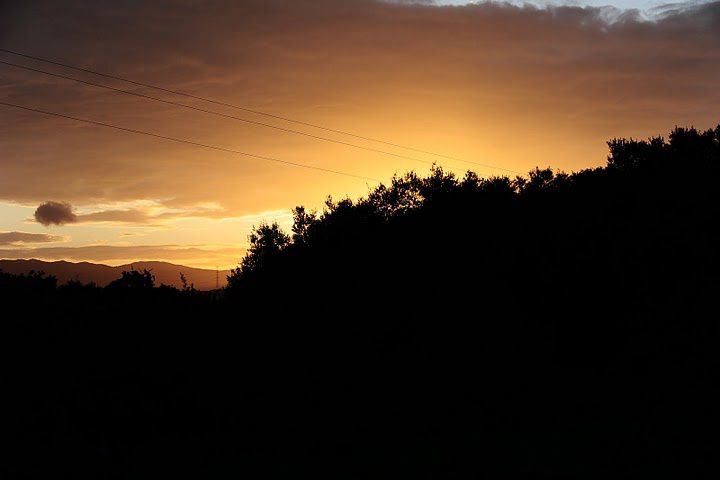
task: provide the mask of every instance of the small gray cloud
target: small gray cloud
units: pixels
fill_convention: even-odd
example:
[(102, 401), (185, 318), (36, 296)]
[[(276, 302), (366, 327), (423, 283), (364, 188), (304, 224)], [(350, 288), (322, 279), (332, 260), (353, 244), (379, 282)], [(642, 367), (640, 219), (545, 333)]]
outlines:
[(48, 243), (62, 241), (64, 237), (55, 235), (40, 233), (33, 233), (13, 231), (11, 232), (0, 232), (0, 245), (19, 245), (31, 243)]
[(63, 225), (67, 223), (75, 223), (77, 220), (77, 216), (73, 213), (71, 204), (64, 202), (47, 201), (38, 206), (34, 214), (35, 220), (45, 226), (56, 225)]

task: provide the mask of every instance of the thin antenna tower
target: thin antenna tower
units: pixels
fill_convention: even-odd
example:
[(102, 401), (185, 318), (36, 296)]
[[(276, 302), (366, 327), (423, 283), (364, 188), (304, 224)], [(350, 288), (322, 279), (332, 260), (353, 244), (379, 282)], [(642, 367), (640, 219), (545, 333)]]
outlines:
[(220, 267), (216, 266), (216, 289), (219, 289), (219, 268)]

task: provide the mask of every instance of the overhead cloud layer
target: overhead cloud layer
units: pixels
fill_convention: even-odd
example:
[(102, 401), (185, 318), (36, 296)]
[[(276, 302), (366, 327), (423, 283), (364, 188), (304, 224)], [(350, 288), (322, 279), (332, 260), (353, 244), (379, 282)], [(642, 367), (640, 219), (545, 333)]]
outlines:
[[(523, 171), (540, 164), (573, 169), (604, 161), (604, 141), (615, 135), (647, 135), (664, 132), (676, 124), (711, 125), (717, 121), (717, 82), (720, 78), (720, 3), (673, 11), (656, 22), (637, 21), (632, 15), (608, 25), (602, 9), (569, 7), (543, 9), (496, 4), (482, 4), (448, 8), (354, 0), (253, 0), (242, 2), (155, 2), (138, 5), (38, 2), (31, 15), (24, 2), (10, 3), (0, 21), (1, 41), (12, 48), (277, 113)], [(183, 202), (216, 201), (232, 211), (283, 208), (332, 194), (364, 192), (366, 183), (146, 138), (2, 108), (0, 114), (11, 126), (2, 132), (5, 174), (0, 180), (0, 199), (30, 201), (59, 198), (75, 203), (160, 198)], [(394, 171), (427, 166), (216, 118), (3, 66), (2, 96), (14, 102), (211, 143), (386, 179)], [(472, 165), (428, 157), (463, 171)], [(171, 11), (175, 28), (164, 28)]]

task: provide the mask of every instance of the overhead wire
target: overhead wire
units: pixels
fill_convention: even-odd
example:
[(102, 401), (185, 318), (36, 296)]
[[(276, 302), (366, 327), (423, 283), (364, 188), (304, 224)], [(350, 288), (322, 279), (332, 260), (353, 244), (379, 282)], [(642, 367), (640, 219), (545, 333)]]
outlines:
[[(450, 160), (521, 175), (523, 174), (518, 171), (486, 163), (476, 162), (417, 148), (349, 132), (266, 112), (184, 92), (101, 72), (7, 49), (0, 48), (1, 52), (103, 77), (124, 82), (135, 85), (210, 103), (292, 123), (381, 144)], [(141, 97), (207, 113), (226, 117), (260, 126), (297, 134), (316, 139), (330, 142), (405, 159), (427, 163), (434, 163), (411, 157), (394, 153), (306, 133), (295, 130), (224, 114), (158, 98), (66, 76), (8, 62), (0, 61), (4, 64), (62, 78)]]
[(309, 169), (381, 183), (379, 179), (361, 175), (354, 174), (339, 170), (326, 168), (288, 160), (236, 150), (228, 148), (155, 133), (146, 131), (73, 116), (69, 115), (6, 102), (0, 100), (0, 105), (27, 111), (66, 119), (102, 127), (111, 128), (129, 133), (142, 135), (194, 146), (245, 156), (257, 159), (290, 165), (303, 168)]

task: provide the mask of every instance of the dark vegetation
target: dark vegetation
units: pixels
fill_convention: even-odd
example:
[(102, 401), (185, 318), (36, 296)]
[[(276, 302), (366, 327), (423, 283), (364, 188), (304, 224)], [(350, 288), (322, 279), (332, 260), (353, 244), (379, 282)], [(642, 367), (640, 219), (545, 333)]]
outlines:
[(568, 174), (536, 169), (526, 178), (457, 178), (436, 168), (425, 179), (410, 173), (370, 192), (365, 199), (332, 201), (319, 213), (295, 209), (295, 225), (290, 236), (274, 225), (260, 225), (251, 238), (252, 247), (221, 294), (153, 287), (151, 272), (129, 272), (105, 289), (74, 283), (59, 287), (44, 275), (0, 276), (0, 296), (5, 308), (2, 325), (5, 414), (3, 431), (11, 440), (3, 478), (296, 478), (329, 476), (335, 478), (716, 478), (719, 369), (718, 294), (720, 283), (720, 126), (713, 130), (676, 129), (667, 140), (611, 140), (607, 166)]

